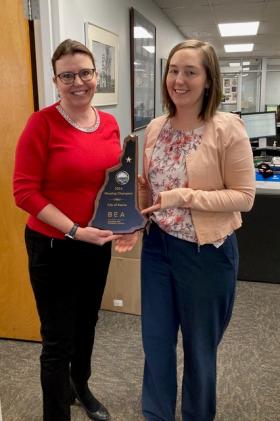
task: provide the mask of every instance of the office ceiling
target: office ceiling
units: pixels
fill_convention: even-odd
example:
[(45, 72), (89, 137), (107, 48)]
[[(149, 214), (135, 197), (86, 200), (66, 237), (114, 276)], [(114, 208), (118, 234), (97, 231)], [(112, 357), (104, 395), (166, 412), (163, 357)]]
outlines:
[[(185, 38), (194, 38), (209, 42), (213, 44), (219, 57), (229, 58), (238, 57), (280, 57), (280, 0), (165, 0), (154, 0), (162, 10), (176, 26)], [(225, 23), (246, 22), (249, 21), (261, 21), (257, 36), (221, 37), (217, 25), (219, 23)], [(223, 44), (252, 43), (256, 44), (252, 52), (238, 53), (225, 53)]]

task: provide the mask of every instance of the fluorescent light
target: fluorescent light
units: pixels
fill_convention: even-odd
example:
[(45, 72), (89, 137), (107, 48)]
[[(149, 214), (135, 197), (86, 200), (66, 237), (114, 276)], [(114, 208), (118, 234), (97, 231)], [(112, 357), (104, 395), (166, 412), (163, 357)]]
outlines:
[(252, 43), (248, 44), (228, 44), (224, 45), (225, 52), (239, 52), (252, 51), (254, 46), (254, 44)]
[(144, 46), (142, 47), (150, 53), (155, 53), (155, 46)]
[(258, 30), (259, 24), (259, 22), (241, 22), (239, 23), (234, 23), (218, 24), (218, 26), (220, 33), (222, 37), (241, 36), (256, 35)]
[(241, 70), (245, 71), (249, 71), (251, 69), (248, 67), (243, 67), (243, 69)]
[(244, 77), (248, 76), (248, 74), (242, 74), (242, 77)]
[(250, 61), (244, 61), (242, 62), (243, 66), (249, 66), (250, 65)]
[(229, 66), (232, 67), (240, 67), (240, 63), (229, 63)]
[(134, 38), (153, 38), (153, 37), (144, 27), (140, 26), (135, 26), (134, 29)]

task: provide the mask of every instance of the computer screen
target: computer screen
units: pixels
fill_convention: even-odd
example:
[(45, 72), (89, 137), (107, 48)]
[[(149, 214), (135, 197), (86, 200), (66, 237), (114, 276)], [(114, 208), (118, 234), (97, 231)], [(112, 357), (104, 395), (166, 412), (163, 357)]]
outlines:
[(268, 112), (277, 112), (277, 109), (278, 105), (276, 104), (266, 104), (265, 107), (265, 111)]
[(249, 138), (252, 139), (264, 138), (276, 136), (276, 112), (259, 112), (257, 113), (241, 113), (241, 117), (244, 122)]

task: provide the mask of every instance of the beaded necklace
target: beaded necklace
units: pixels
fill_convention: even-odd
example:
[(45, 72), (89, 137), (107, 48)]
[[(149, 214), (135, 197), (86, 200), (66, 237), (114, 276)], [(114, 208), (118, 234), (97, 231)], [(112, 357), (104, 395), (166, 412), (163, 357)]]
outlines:
[(96, 121), (94, 125), (90, 127), (81, 127), (78, 123), (71, 119), (71, 118), (62, 107), (59, 103), (56, 107), (56, 108), (66, 121), (71, 125), (77, 129), (84, 132), (88, 133), (93, 132), (97, 130), (100, 124), (100, 117), (98, 112), (93, 106), (92, 108), (94, 112), (96, 117)]

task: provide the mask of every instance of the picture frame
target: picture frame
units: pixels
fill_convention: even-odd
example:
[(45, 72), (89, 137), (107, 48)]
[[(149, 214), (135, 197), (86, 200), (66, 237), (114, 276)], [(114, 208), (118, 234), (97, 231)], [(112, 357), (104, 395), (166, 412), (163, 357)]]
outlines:
[(224, 78), (223, 81), (224, 83), (224, 87), (230, 87), (231, 85), (231, 79), (229, 78)]
[(225, 104), (236, 104), (237, 102), (237, 86), (238, 82), (236, 77), (229, 77), (229, 76), (223, 78), (223, 84), (222, 82), (223, 92), (222, 103)]
[(85, 31), (86, 45), (93, 54), (95, 61), (97, 73), (97, 86), (93, 101), (96, 106), (118, 105), (118, 83), (119, 77), (118, 73), (119, 49), (119, 44), (118, 35), (95, 25), (89, 22), (85, 22)]
[(136, 131), (145, 128), (148, 124), (155, 116), (155, 97), (156, 75), (156, 27), (140, 13), (133, 8), (130, 8), (130, 29), (131, 85), (131, 121), (132, 131)]

